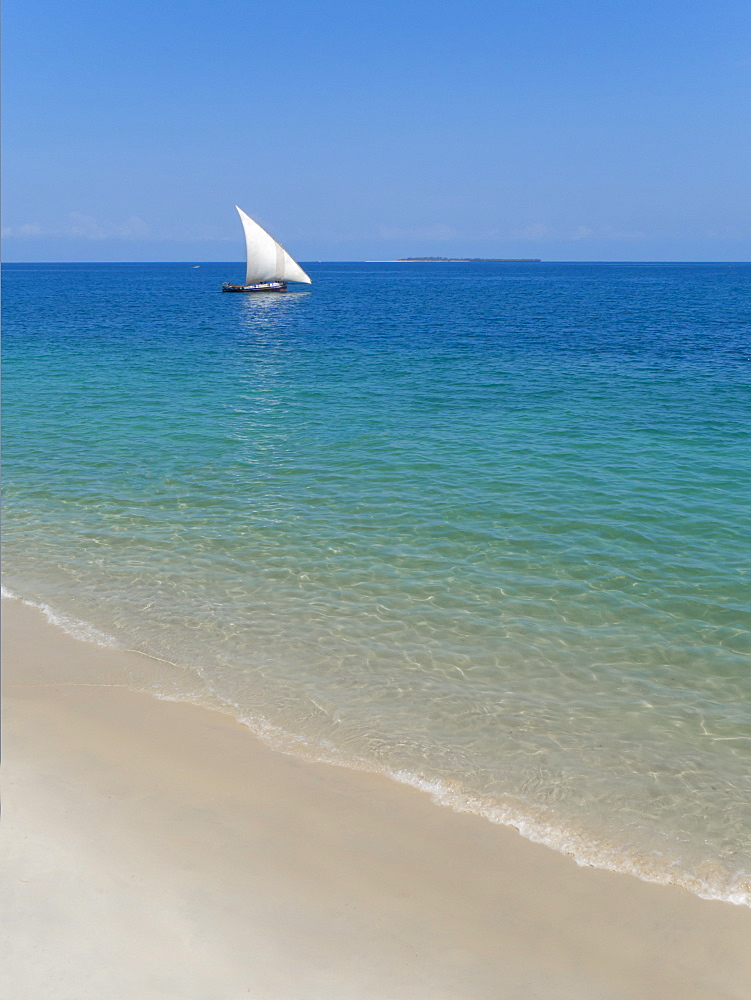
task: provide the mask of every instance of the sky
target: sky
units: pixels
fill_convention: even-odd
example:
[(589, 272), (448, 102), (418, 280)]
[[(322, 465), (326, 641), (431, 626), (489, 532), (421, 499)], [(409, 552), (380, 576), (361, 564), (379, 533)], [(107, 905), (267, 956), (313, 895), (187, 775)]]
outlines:
[(306, 0), (274, 5), (247, 0), (130, 0), (122, 5), (86, 0), (6, 0), (4, 16), (4, 165), (3, 242), (6, 261), (235, 261), (244, 255), (237, 203), (301, 260), (381, 260), (407, 256), (539, 257), (545, 260), (751, 260), (750, 176), (751, 4), (733, 0), (714, 6), (703, 0), (477, 0), (449, 4), (438, 0)]

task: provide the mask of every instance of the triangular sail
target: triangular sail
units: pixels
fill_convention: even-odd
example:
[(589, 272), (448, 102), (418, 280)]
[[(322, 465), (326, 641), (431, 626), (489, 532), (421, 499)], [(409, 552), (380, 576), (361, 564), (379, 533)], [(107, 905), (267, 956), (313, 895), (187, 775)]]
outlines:
[(236, 205), (244, 229), (247, 259), (246, 284), (270, 281), (285, 281), (305, 283), (311, 283), (311, 279), (281, 245), (274, 240), (266, 231)]

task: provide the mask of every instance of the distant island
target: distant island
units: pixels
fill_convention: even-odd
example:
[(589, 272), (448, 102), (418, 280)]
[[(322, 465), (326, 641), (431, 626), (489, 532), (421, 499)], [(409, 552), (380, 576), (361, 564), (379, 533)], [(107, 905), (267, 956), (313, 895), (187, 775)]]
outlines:
[(437, 257), (412, 257), (408, 258), (400, 258), (395, 262), (495, 262), (518, 263), (522, 262), (527, 263), (536, 263), (542, 260), (538, 258), (459, 258)]

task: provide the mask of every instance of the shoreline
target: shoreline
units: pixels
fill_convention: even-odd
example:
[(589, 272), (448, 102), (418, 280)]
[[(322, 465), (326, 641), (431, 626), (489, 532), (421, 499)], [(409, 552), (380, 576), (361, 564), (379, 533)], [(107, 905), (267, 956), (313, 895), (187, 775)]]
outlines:
[[(85, 621), (73, 618), (45, 603), (21, 598), (3, 585), (0, 591), (3, 602), (14, 601), (41, 614), (47, 622), (67, 636), (115, 653), (115, 657), (107, 656), (112, 667), (107, 683), (120, 683), (132, 690), (162, 700), (175, 701), (222, 714), (246, 729), (267, 748), (305, 762), (343, 768), (348, 771), (382, 777), (427, 795), (435, 806), (480, 817), (487, 822), (512, 830), (531, 843), (538, 844), (572, 860), (579, 866), (624, 874), (648, 883), (678, 887), (702, 899), (718, 901), (751, 908), (751, 884), (743, 878), (731, 889), (724, 892), (710, 881), (712, 875), (702, 868), (697, 873), (674, 868), (669, 877), (667, 868), (648, 869), (615, 844), (587, 839), (581, 832), (547, 824), (529, 814), (518, 812), (503, 804), (474, 796), (441, 779), (431, 779), (404, 769), (379, 767), (361, 758), (351, 758), (329, 746), (322, 746), (267, 720), (264, 716), (251, 714), (207, 691), (198, 675), (175, 662), (126, 648), (117, 639)], [(102, 665), (92, 663), (90, 677), (100, 679)]]
[(247, 728), (223, 713), (134, 691), (121, 679), (143, 668), (142, 657), (76, 640), (48, 622), (37, 608), (4, 599), (5, 731), (6, 796), (3, 829), (5, 920), (2, 969), (8, 995), (64, 999), (84, 994), (145, 999), (251, 996), (263, 1000), (513, 1000), (525, 997), (565, 1000), (590, 996), (603, 1000), (679, 996), (684, 1000), (743, 1000), (751, 975), (751, 910), (604, 870), (578, 867), (572, 860), (478, 816), (437, 807), (425, 794), (381, 776), (303, 760), (269, 748)]

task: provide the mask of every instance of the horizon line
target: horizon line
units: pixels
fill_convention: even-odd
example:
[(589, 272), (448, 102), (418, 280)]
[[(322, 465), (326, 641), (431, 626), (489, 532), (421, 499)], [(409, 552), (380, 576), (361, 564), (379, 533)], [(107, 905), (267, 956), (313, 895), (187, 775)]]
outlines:
[[(380, 259), (366, 259), (362, 258), (336, 259), (310, 259), (300, 261), (307, 264), (330, 263), (451, 263), (459, 262), (474, 263), (521, 263), (564, 264), (750, 264), (751, 260), (722, 260), (678, 259), (620, 260), (598, 259), (565, 260), (521, 258), (517, 259), (484, 258), (470, 259), (453, 259), (435, 260), (398, 258)], [(110, 264), (137, 265), (142, 264), (192, 264), (194, 260), (199, 264), (213, 265), (218, 264), (234, 265), (244, 263), (239, 260), (216, 261), (197, 258), (186, 258), (179, 260), (109, 260), (105, 261), (87, 260), (27, 260), (3, 261), (0, 266), (21, 264), (28, 265), (51, 264), (83, 264), (87, 265)]]

